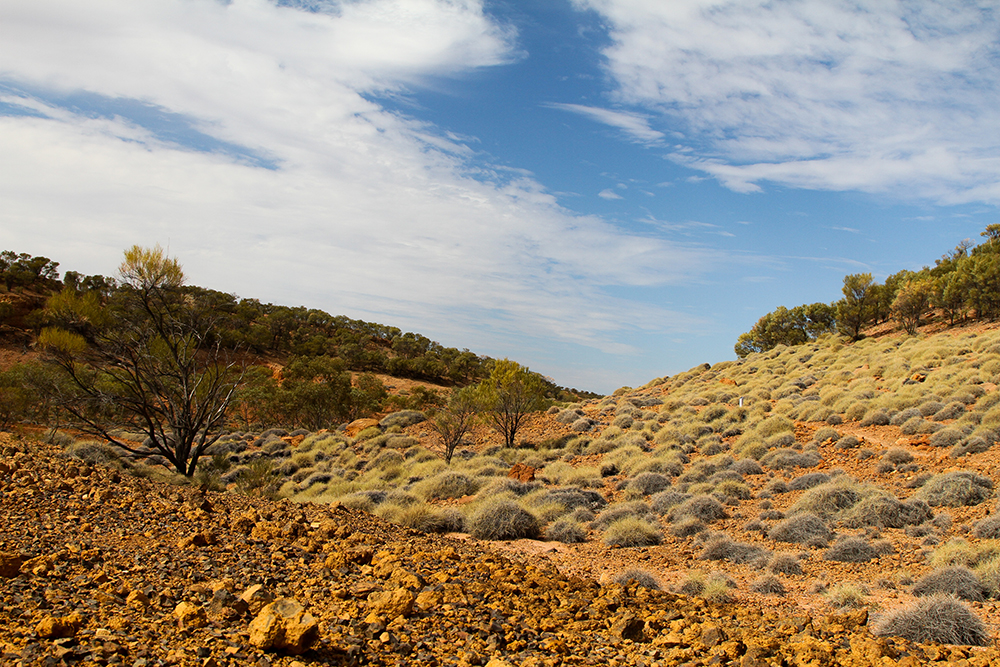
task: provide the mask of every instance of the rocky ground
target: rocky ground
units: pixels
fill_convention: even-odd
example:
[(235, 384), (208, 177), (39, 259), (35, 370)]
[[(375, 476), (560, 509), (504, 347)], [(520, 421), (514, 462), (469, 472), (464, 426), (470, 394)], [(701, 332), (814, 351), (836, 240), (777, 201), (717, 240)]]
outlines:
[(144, 667), (155, 665), (491, 665), (836, 665), (999, 664), (1000, 653), (995, 646), (980, 648), (913, 644), (869, 634), (865, 609), (841, 615), (809, 614), (753, 604), (717, 604), (672, 593), (567, 576), (543, 559), (497, 554), (487, 543), (424, 535), (339, 506), (302, 505), (158, 484), (64, 457), (58, 450), (23, 437), (0, 433), (0, 663), (7, 665), (99, 664)]

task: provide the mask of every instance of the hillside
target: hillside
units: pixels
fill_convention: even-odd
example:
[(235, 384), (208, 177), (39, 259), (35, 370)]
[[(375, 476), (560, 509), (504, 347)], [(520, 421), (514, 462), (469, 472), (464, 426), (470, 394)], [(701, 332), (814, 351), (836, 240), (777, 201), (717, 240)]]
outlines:
[[(506, 448), (497, 433), (477, 425), (449, 467), (441, 458), (439, 438), (419, 412), (404, 411), (339, 432), (231, 432), (196, 487), (162, 485), (162, 469), (120, 458), (111, 448), (62, 436), (63, 452), (25, 440), (8, 440), (4, 493), (27, 503), (5, 512), (2, 551), (47, 556), (85, 535), (94, 549), (125, 550), (133, 562), (106, 609), (79, 630), (102, 628), (146, 648), (164, 631), (171, 646), (185, 635), (174, 629), (149, 631), (136, 613), (169, 615), (183, 599), (208, 607), (209, 594), (198, 582), (232, 577), (237, 596), (252, 583), (271, 582), (310, 608), (331, 646), (299, 657), (299, 661), (340, 664), (353, 645), (376, 664), (407, 663), (406, 650), (439, 656), (439, 664), (483, 664), (494, 657), (515, 664), (614, 664), (718, 664), (746, 658), (744, 664), (767, 664), (808, 654), (820, 664), (886, 664), (881, 655), (917, 664), (951, 658), (987, 665), (1000, 658), (993, 649), (914, 646), (898, 636), (992, 646), (997, 635), (1000, 583), (1000, 523), (994, 514), (1000, 462), (995, 451), (1000, 421), (1000, 328), (982, 323), (975, 328), (914, 336), (887, 334), (854, 342), (835, 336), (695, 369), (604, 398), (553, 408), (530, 419), (516, 448)], [(385, 587), (397, 587), (390, 569), (366, 560), (380, 549), (396, 553), (420, 579), (410, 580), (418, 610), (406, 619), (360, 621)], [(7, 639), (15, 653), (36, 641), (32, 630), (53, 603), (66, 613), (86, 602), (68, 591), (86, 561), (66, 566), (53, 595), (19, 598), (18, 634)], [(249, 656), (245, 613), (193, 633), (217, 662), (226, 647)], [(136, 586), (149, 588), (150, 563), (157, 563), (155, 579), (170, 575), (170, 596), (147, 609), (120, 603)], [(457, 580), (463, 585), (461, 603), (419, 604)], [(329, 554), (347, 552), (369, 544), (359, 562), (330, 568)], [(177, 542), (205, 530), (207, 547), (178, 551)], [(44, 515), (44, 539), (29, 536), (19, 527)], [(455, 636), (470, 648), (465, 660), (451, 652)], [(69, 535), (78, 525), (119, 527)], [(53, 587), (28, 576), (22, 586)], [(187, 582), (192, 564), (206, 570)], [(204, 495), (212, 511), (196, 511)], [(961, 599), (932, 597), (943, 591)]]
[[(153, 483), (82, 463), (69, 463), (51, 447), (4, 435), (0, 439), (0, 486), (5, 499), (0, 521), (0, 654), (4, 664), (259, 665), (570, 665), (774, 664), (808, 659), (814, 665), (869, 665), (887, 657), (909, 656), (907, 664), (968, 658), (968, 664), (983, 665), (1000, 658), (996, 651), (912, 646), (898, 640), (873, 638), (864, 630), (865, 612), (813, 617), (710, 602), (632, 585), (606, 584), (561, 575), (548, 565), (494, 555), (486, 545), (427, 535), (386, 524), (364, 513), (341, 506), (296, 505)], [(304, 608), (277, 633), (262, 620), (270, 609), (297, 609)]]

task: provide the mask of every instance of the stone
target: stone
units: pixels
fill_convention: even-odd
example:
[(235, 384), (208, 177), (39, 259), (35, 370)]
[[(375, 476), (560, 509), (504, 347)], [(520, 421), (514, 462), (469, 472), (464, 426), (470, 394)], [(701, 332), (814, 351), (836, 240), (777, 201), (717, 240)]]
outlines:
[(183, 538), (178, 542), (178, 548), (182, 550), (193, 548), (198, 548), (213, 545), (217, 543), (217, 538), (214, 532), (210, 530), (206, 530)]
[(145, 607), (149, 605), (149, 598), (140, 590), (132, 590), (126, 598), (126, 603), (128, 606), (139, 607)]
[(277, 651), (295, 655), (301, 654), (308, 650), (319, 638), (318, 622), (311, 614), (307, 613), (298, 601), (288, 598), (281, 598), (265, 606), (249, 626), (249, 640), (252, 645), (263, 650)]
[(178, 604), (175, 608), (173, 613), (178, 620), (179, 627), (183, 630), (194, 629), (204, 627), (208, 622), (207, 615), (204, 609), (197, 605), (185, 601)]
[(534, 481), (535, 477), (536, 469), (522, 463), (515, 463), (508, 472), (508, 477), (524, 483)]
[(257, 584), (248, 588), (239, 598), (247, 604), (249, 613), (256, 616), (266, 606), (274, 600), (274, 597), (263, 585)]
[(347, 436), (352, 438), (365, 429), (373, 427), (378, 427), (379, 423), (378, 420), (366, 418), (351, 421), (345, 428), (345, 432)]
[(25, 560), (22, 554), (7, 552), (0, 552), (0, 578), (13, 578), (19, 575), (21, 567)]
[(416, 598), (413, 592), (404, 588), (370, 594), (368, 598), (368, 608), (371, 613), (383, 618), (391, 620), (400, 616), (407, 617), (412, 611)]
[(640, 641), (644, 638), (643, 632), (644, 622), (633, 614), (629, 613), (625, 613), (615, 620), (611, 627), (611, 633), (616, 637), (623, 640)]
[(64, 617), (48, 616), (39, 621), (35, 628), (35, 632), (39, 637), (49, 639), (56, 639), (70, 637), (75, 635), (81, 624), (81, 617), (77, 614)]

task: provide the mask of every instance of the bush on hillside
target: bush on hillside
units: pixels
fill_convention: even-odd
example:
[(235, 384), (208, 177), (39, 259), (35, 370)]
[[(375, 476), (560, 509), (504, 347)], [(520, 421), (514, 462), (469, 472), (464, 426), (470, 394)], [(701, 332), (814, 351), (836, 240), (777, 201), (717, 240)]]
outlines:
[(941, 506), (958, 507), (978, 504), (988, 499), (993, 494), (993, 483), (989, 478), (970, 471), (959, 470), (939, 474), (934, 476), (921, 487), (916, 496), (932, 506)]
[(812, 544), (825, 543), (833, 537), (833, 533), (821, 518), (811, 513), (801, 513), (785, 519), (774, 525), (768, 533), (770, 539), (781, 542), (801, 544)]
[(669, 515), (669, 521), (674, 522), (686, 517), (691, 517), (707, 523), (729, 517), (721, 503), (715, 498), (709, 495), (698, 495), (690, 498), (672, 510)]
[(759, 561), (767, 557), (768, 553), (766, 549), (755, 545), (735, 541), (724, 534), (719, 534), (708, 540), (698, 558), (702, 560), (711, 560), (716, 561), (725, 560), (738, 564)]
[(767, 564), (767, 570), (771, 572), (792, 575), (802, 575), (803, 571), (798, 557), (791, 553), (783, 552), (775, 554)]
[(606, 545), (616, 547), (639, 547), (659, 545), (662, 541), (662, 534), (658, 528), (647, 521), (636, 516), (628, 516), (611, 523), (604, 532), (603, 540)]
[(749, 584), (749, 589), (754, 592), (767, 595), (774, 595), (783, 596), (788, 592), (783, 583), (774, 574), (766, 574), (759, 577)]
[(967, 606), (953, 597), (945, 595), (937, 595), (929, 598), (920, 600), (902, 609), (887, 614), (873, 629), (874, 634), (880, 636), (898, 636), (913, 642), (926, 643), (935, 642), (947, 644), (974, 645), (988, 645), (989, 638), (982, 622)]
[(616, 574), (612, 579), (613, 582), (623, 585), (632, 583), (640, 587), (655, 590), (660, 590), (661, 586), (659, 581), (655, 575), (647, 570), (641, 569), (634, 568), (624, 570)]
[(537, 537), (541, 531), (538, 519), (511, 500), (486, 500), (472, 515), (467, 522), (467, 527), (472, 536), (478, 539), (491, 540), (508, 540)]
[(849, 536), (839, 540), (823, 554), (823, 558), (827, 560), (854, 563), (865, 563), (877, 558), (886, 553), (885, 548), (881, 545), (873, 545), (861, 537)]
[(976, 574), (966, 567), (962, 566), (952, 566), (935, 570), (920, 578), (914, 585), (912, 591), (915, 596), (924, 597), (942, 593), (953, 595), (959, 598), (971, 601), (984, 601), (987, 593)]
[(934, 516), (927, 503), (922, 500), (913, 498), (903, 502), (892, 496), (877, 494), (863, 499), (846, 512), (843, 521), (843, 525), (854, 528), (871, 526), (886, 528), (903, 528), (908, 525), (917, 525), (929, 520)]
[(831, 479), (828, 474), (820, 472), (813, 472), (803, 474), (791, 481), (788, 485), (788, 490), (793, 491), (803, 491), (825, 483)]
[(637, 492), (642, 495), (651, 495), (665, 490), (669, 488), (671, 484), (670, 478), (662, 474), (651, 472), (644, 472), (637, 475), (630, 480), (628, 488)]
[(579, 522), (571, 519), (561, 519), (556, 521), (546, 528), (545, 533), (545, 539), (552, 541), (556, 541), (564, 543), (581, 543), (586, 541), (587, 537), (587, 532), (583, 525)]

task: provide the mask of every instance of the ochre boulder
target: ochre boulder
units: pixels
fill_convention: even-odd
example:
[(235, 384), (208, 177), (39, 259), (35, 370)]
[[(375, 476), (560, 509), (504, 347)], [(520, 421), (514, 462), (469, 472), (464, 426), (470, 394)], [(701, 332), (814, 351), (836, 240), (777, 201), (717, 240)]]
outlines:
[(319, 636), (318, 624), (315, 618), (304, 610), (301, 604), (291, 598), (281, 598), (262, 608), (260, 613), (249, 625), (249, 640), (252, 645), (264, 650), (278, 651), (295, 655), (303, 654), (316, 642)]

